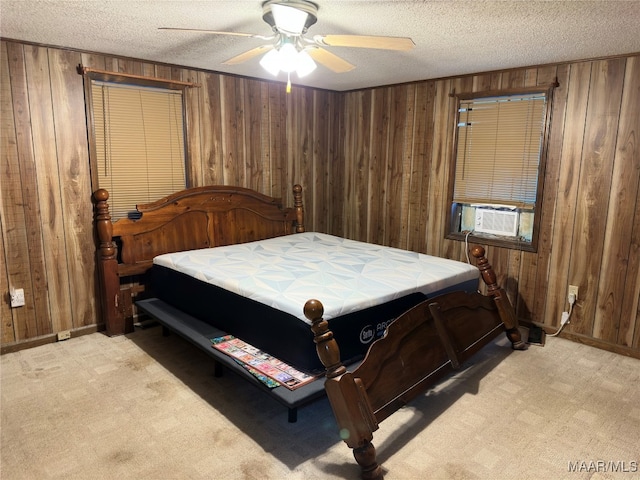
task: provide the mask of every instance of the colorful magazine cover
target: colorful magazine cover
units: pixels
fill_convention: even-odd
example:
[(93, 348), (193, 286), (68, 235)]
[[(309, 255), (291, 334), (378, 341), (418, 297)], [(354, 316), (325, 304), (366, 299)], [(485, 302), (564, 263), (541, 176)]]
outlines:
[(318, 376), (313, 376), (300, 371), (294, 368), (278, 359), (231, 335), (219, 337), (211, 339), (212, 347), (228, 355), (245, 368), (252, 374), (270, 388), (274, 388), (281, 385), (291, 390), (298, 388), (315, 380)]

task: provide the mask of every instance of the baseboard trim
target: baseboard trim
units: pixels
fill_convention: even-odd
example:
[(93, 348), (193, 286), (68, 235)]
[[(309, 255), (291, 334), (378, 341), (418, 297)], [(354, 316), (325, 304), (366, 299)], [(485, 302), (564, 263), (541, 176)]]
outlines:
[[(609, 342), (584, 335), (563, 331), (557, 337), (562, 338), (572, 341), (597, 348), (614, 353), (638, 359), (640, 359), (640, 349), (620, 345)], [(552, 334), (556, 332), (556, 328), (528, 321), (519, 320), (520, 324), (527, 327), (533, 324), (543, 328), (547, 334)]]
[[(7, 353), (10, 353), (43, 345), (58, 342), (58, 338), (57, 333), (53, 333), (16, 342), (9, 343), (1, 346), (0, 349), (0, 355)], [(71, 335), (70, 339), (104, 330), (104, 324), (98, 324), (96, 325), (85, 326), (70, 331)]]

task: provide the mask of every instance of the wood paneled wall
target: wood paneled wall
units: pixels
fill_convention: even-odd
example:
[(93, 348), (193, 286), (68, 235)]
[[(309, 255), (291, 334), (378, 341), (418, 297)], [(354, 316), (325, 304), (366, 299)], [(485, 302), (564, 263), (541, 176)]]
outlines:
[(564, 332), (572, 339), (636, 356), (640, 350), (640, 114), (640, 57), (636, 56), (515, 70), (344, 93), (344, 183), (332, 185), (332, 197), (344, 199), (342, 221), (333, 231), (358, 239), (391, 245), (458, 260), (466, 260), (464, 243), (446, 239), (446, 212), (450, 205), (448, 194), (455, 102), (450, 93), (504, 89), (560, 83), (554, 91), (548, 157), (543, 179), (544, 189), (538, 252), (532, 253), (487, 246), (488, 256), (500, 276), (499, 281), (506, 288), (520, 319), (557, 328), (563, 311), (568, 311), (568, 285), (579, 286), (579, 296)]
[[(444, 239), (453, 123), (452, 91), (487, 90), (560, 82), (554, 96), (549, 155), (545, 174), (540, 242), (537, 254), (490, 247), (487, 252), (522, 319), (557, 327), (562, 310), (566, 310), (567, 284), (579, 285), (581, 293), (566, 331), (571, 338), (632, 355), (640, 355), (640, 155), (639, 151), (640, 57), (636, 56), (524, 69), (342, 93), (300, 88), (287, 95), (282, 84), (2, 40), (0, 45), (2, 169), (0, 175), (0, 236), (2, 240), (0, 281), (3, 349), (52, 339), (57, 332), (92, 330), (98, 325), (90, 179), (82, 77), (76, 72), (79, 64), (99, 69), (199, 83), (187, 95), (188, 146), (191, 159), (189, 177), (192, 186), (219, 183), (249, 187), (292, 203), (291, 185), (303, 184), (308, 229), (464, 260), (464, 243)], [(9, 309), (8, 292), (11, 287), (24, 288), (27, 306)]]
[[(83, 85), (83, 77), (76, 71), (79, 65), (110, 71), (193, 82), (200, 86), (189, 89), (186, 100), (189, 160), (189, 185), (222, 184), (243, 186), (282, 198), (287, 205), (293, 205), (292, 186), (299, 182), (305, 186), (307, 228), (325, 231), (334, 207), (328, 197), (327, 166), (333, 163), (338, 152), (337, 136), (331, 134), (341, 119), (339, 94), (325, 91), (296, 88), (287, 96), (283, 85), (104, 56), (6, 41), (0, 43), (2, 172), (0, 179), (1, 234), (2, 239), (0, 285), (1, 341), (6, 350), (17, 343), (47, 341), (60, 331), (94, 329), (99, 322), (96, 283), (95, 251), (92, 222), (91, 186)], [(8, 293), (11, 287), (25, 289), (25, 307), (10, 308)]]

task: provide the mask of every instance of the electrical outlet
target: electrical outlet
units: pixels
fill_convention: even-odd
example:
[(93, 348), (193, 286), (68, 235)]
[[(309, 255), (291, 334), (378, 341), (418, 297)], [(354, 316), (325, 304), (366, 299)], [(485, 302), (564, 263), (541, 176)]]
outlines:
[(20, 307), (25, 305), (25, 300), (24, 289), (12, 289), (10, 293), (10, 304), (12, 308)]
[(569, 285), (568, 294), (569, 296), (573, 295), (576, 301), (578, 298), (578, 293), (579, 287), (574, 285)]
[(71, 334), (69, 330), (65, 330), (67, 331), (61, 331), (57, 333), (57, 337), (58, 341), (61, 341), (69, 339), (71, 336)]

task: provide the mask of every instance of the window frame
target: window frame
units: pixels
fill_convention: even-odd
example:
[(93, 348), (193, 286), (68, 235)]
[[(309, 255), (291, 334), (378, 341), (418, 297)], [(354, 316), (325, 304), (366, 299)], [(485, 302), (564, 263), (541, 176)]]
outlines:
[[(524, 251), (537, 252), (542, 209), (544, 180), (547, 160), (553, 98), (553, 92), (558, 83), (550, 85), (541, 85), (533, 87), (523, 88), (494, 90), (478, 92), (452, 93), (451, 96), (455, 98), (451, 153), (449, 157), (449, 167), (448, 204), (445, 227), (446, 231), (445, 238), (465, 242), (469, 240), (479, 243)], [(535, 205), (533, 209), (533, 224), (531, 241), (479, 232), (460, 231), (460, 216), (461, 204), (453, 203), (454, 196), (458, 139), (460, 114), (459, 110), (461, 101), (494, 97), (505, 97), (532, 94), (545, 94), (546, 98), (537, 180)]]
[(182, 91), (183, 142), (184, 148), (184, 162), (185, 188), (189, 188), (192, 182), (189, 176), (191, 160), (189, 150), (188, 134), (189, 130), (187, 108), (188, 88), (198, 86), (192, 83), (152, 77), (146, 77), (135, 75), (97, 70), (80, 66), (79, 71), (83, 76), (84, 84), (85, 106), (89, 152), (90, 175), (92, 191), (102, 188), (99, 184), (95, 121), (93, 106), (93, 100), (92, 85), (94, 81), (117, 84), (124, 84), (142, 88), (147, 87), (161, 89)]

